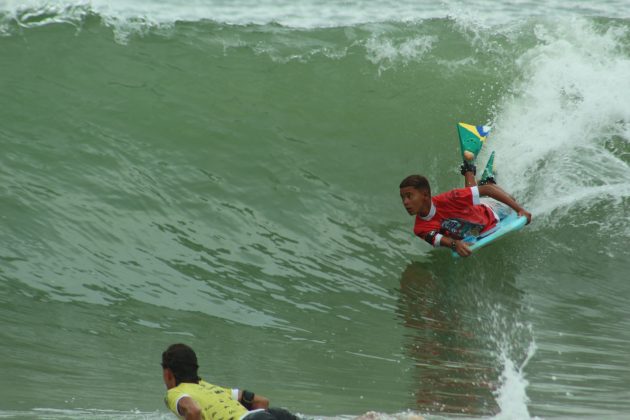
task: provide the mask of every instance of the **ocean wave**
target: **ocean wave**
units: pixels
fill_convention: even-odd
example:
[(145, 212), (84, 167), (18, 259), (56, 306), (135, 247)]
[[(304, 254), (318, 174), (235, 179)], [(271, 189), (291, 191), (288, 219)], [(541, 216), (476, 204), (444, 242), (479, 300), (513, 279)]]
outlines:
[(264, 25), (274, 23), (293, 28), (314, 28), (345, 27), (378, 22), (414, 22), (433, 19), (449, 18), (467, 25), (487, 28), (520, 22), (526, 19), (553, 16), (556, 20), (573, 16), (621, 18), (626, 20), (630, 15), (622, 0), (609, 0), (605, 2), (583, 2), (578, 6), (569, 8), (561, 1), (508, 2), (500, 5), (483, 0), (468, 2), (457, 0), (444, 0), (440, 2), (403, 0), (391, 1), (354, 0), (340, 3), (333, 0), (304, 1), (272, 0), (257, 1), (247, 0), (232, 1), (218, 0), (200, 0), (189, 2), (178, 0), (161, 1), (147, 0), (124, 1), (120, 0), (28, 0), (24, 1), (4, 0), (0, 5), (0, 13), (5, 21), (12, 20), (20, 25), (33, 26), (58, 22), (76, 22), (88, 14), (100, 15), (103, 20), (113, 25), (127, 25), (131, 22), (153, 25), (170, 24), (177, 22), (196, 22), (206, 20), (233, 25)]

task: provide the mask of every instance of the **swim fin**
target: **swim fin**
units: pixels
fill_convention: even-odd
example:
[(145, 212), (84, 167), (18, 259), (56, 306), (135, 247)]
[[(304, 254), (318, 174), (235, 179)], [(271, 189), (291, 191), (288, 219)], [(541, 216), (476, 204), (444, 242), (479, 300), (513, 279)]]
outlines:
[(491, 128), (488, 126), (481, 126), (483, 125), (476, 126), (460, 122), (457, 126), (461, 152), (463, 161), (468, 161), (474, 164), (475, 160), (481, 149)]
[(479, 183), (480, 185), (484, 185), (489, 183), (496, 184), (495, 171), (494, 166), (494, 162), (495, 152), (493, 151), (490, 156), (486, 165)]

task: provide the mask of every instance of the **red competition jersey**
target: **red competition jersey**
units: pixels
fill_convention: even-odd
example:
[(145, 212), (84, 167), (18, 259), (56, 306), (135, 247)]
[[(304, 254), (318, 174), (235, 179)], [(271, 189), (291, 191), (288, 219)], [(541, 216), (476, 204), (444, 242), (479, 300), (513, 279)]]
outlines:
[(430, 243), (437, 247), (442, 235), (457, 239), (461, 239), (471, 236), (475, 236), (494, 227), (498, 221), (496, 215), (489, 207), (481, 203), (478, 187), (455, 189), (432, 197), (432, 205), (428, 215), (423, 217), (417, 214), (413, 233), (424, 238), (427, 234), (432, 233)]

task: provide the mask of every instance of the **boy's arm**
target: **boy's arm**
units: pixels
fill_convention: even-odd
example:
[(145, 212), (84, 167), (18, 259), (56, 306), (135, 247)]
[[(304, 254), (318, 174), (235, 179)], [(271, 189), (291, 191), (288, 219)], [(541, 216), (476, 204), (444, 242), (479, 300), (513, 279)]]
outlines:
[(461, 256), (464, 257), (470, 256), (472, 253), (467, 244), (462, 240), (458, 240), (451, 238), (446, 237), (442, 237), (440, 241), (440, 245), (451, 248), (451, 250), (455, 252)]
[(249, 410), (261, 409), (265, 409), (269, 408), (269, 400), (265, 397), (261, 395), (257, 395), (250, 391), (246, 390), (238, 390), (238, 400), (243, 406)]
[(531, 221), (531, 214), (522, 207), (508, 194), (500, 188), (493, 184), (487, 184), (478, 187), (480, 196), (487, 196), (497, 200), (509, 206), (516, 211), (519, 216), (526, 216), (528, 225)]
[(470, 256), (472, 253), (467, 244), (462, 240), (456, 240), (452, 238), (447, 237), (440, 234), (435, 231), (429, 232), (422, 232), (417, 235), (421, 237), (431, 245), (435, 247), (449, 247), (452, 251), (457, 252), (460, 256), (465, 257)]
[(187, 420), (201, 420), (201, 410), (198, 404), (190, 397), (184, 395), (177, 403), (177, 409), (180, 415), (182, 416)]

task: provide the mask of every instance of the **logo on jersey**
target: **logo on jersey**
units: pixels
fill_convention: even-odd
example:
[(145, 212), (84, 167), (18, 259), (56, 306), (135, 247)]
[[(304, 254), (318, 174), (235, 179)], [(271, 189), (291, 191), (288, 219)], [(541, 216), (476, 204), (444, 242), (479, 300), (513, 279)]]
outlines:
[(458, 239), (462, 239), (473, 236), (476, 237), (480, 234), (484, 226), (480, 224), (472, 223), (468, 221), (454, 218), (455, 219), (445, 219), (441, 224), (441, 232), (452, 238)]

